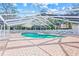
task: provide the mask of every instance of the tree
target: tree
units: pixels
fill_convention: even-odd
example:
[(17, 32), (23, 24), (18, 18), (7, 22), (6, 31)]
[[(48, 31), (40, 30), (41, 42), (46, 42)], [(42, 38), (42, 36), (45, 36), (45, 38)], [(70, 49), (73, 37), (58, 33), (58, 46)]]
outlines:
[(0, 3), (0, 11), (1, 9), (0, 13), (3, 13), (1, 14), (6, 13), (6, 14), (17, 13), (18, 12), (16, 7), (11, 3)]

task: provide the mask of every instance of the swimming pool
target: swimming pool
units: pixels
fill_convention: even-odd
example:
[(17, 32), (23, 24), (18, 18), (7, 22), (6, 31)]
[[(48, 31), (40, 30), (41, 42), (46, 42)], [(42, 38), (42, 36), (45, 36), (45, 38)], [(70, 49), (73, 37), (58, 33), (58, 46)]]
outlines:
[(25, 37), (36, 38), (60, 38), (64, 36), (51, 35), (47, 34), (34, 33), (22, 33), (21, 35)]

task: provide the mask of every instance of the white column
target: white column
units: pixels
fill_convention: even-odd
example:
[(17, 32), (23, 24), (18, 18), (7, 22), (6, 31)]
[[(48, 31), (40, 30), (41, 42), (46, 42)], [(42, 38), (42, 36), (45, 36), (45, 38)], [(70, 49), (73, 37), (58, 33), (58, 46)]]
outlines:
[(1, 27), (1, 38), (3, 34), (2, 33), (2, 24)]
[(41, 27), (40, 25), (40, 29), (41, 31)]
[[(36, 30), (36, 27), (34, 27), (34, 30)], [(36, 25), (35, 24), (35, 26), (36, 26)]]
[(12, 31), (13, 33), (15, 29), (13, 25), (13, 27)]
[(7, 36), (9, 40), (10, 32), (10, 26), (8, 26), (8, 36)]
[(0, 26), (0, 38), (1, 36), (1, 24)]
[(3, 30), (4, 33), (4, 39), (6, 35), (5, 34), (6, 34), (5, 31), (6, 33), (5, 28), (5, 23), (4, 26), (4, 32)]
[(0, 39), (2, 39), (2, 26), (0, 24)]
[(78, 29), (77, 27), (78, 34), (79, 36), (79, 23), (78, 25)]

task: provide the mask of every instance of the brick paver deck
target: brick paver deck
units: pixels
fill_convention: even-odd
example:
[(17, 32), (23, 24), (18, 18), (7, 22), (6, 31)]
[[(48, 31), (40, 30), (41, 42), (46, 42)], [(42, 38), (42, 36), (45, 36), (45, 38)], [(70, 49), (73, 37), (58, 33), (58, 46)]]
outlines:
[(79, 56), (79, 37), (77, 36), (68, 36), (63, 38), (51, 39), (27, 39), (21, 36), (20, 34), (16, 33), (15, 34), (11, 34), (9, 38), (9, 39), (4, 40), (0, 40), (0, 55), (3, 56)]

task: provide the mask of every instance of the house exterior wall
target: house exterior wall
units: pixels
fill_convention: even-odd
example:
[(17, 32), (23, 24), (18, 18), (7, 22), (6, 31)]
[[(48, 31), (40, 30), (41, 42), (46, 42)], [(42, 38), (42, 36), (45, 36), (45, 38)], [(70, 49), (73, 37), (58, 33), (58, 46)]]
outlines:
[(72, 24), (72, 27), (74, 34), (79, 34), (79, 24)]

